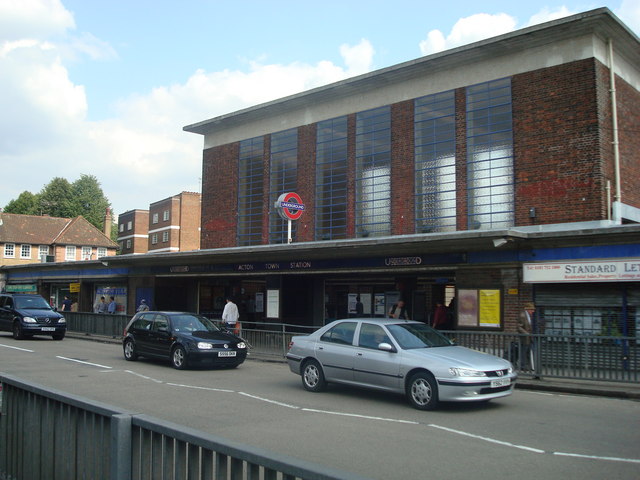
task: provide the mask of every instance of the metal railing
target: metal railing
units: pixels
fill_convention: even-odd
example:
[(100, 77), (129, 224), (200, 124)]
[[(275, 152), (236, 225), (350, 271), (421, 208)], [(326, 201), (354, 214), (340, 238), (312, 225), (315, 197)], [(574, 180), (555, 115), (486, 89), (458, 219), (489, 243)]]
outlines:
[[(538, 334), (529, 336), (512, 333), (456, 330), (442, 332), (457, 344), (509, 359), (520, 373), (530, 374), (537, 377), (560, 378), (623, 382), (640, 382), (640, 339), (633, 337), (585, 335), (556, 335)], [(251, 354), (276, 360), (283, 360), (292, 337), (315, 331), (318, 327), (273, 323), (253, 323), (250, 328), (242, 328), (241, 335), (249, 344)], [(128, 320), (129, 316), (86, 313), (65, 314), (70, 331), (120, 338)]]
[(313, 464), (235, 442), (141, 414), (136, 414), (5, 375), (0, 373), (0, 480), (28, 479), (33, 480), (103, 479), (108, 480), (245, 480), (365, 480), (360, 476)]

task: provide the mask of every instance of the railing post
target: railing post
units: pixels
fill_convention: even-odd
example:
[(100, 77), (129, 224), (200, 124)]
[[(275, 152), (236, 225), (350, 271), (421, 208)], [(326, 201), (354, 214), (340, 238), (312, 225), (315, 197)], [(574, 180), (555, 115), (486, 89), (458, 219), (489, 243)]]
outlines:
[(132, 476), (132, 453), (132, 440), (131, 415), (125, 414), (115, 414), (111, 416), (110, 428), (111, 426), (111, 438), (110, 443), (111, 455), (110, 480), (131, 480)]

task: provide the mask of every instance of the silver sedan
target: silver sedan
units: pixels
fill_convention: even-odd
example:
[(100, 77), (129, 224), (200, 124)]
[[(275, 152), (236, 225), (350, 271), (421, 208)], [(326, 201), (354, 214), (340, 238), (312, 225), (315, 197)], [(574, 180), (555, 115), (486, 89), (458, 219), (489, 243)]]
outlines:
[(337, 320), (309, 335), (293, 337), (286, 356), (291, 372), (301, 375), (304, 388), (314, 392), (323, 390), (328, 382), (346, 384), (406, 394), (410, 403), (417, 409), (430, 410), (436, 407), (439, 401), (484, 401), (509, 395), (513, 392), (517, 376), (510, 362), (501, 358), (464, 347), (454, 345), (448, 338), (421, 322), (365, 318)]

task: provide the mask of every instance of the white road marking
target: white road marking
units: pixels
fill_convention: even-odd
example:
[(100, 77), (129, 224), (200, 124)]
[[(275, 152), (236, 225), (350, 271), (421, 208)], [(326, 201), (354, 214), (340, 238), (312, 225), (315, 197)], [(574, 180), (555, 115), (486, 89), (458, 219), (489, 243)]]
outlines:
[(302, 408), (302, 412), (303, 411), (333, 415), (344, 416), (364, 419), (369, 420), (373, 420), (389, 422), (396, 423), (416, 425), (420, 425), (420, 422), (411, 421), (381, 417), (374, 416), (370, 416), (358, 414), (352, 414), (340, 412), (320, 410), (307, 408)]
[(473, 434), (466, 432), (453, 429), (450, 428), (432, 424), (427, 425), (429, 426), (438, 429), (480, 440), (505, 446), (524, 450), (529, 451), (535, 453), (544, 453), (546, 451), (530, 447), (520, 445), (516, 445), (511, 443), (498, 440)]
[(18, 347), (2, 344), (0, 344), (0, 347), (4, 347), (6, 348), (13, 349), (26, 352), (33, 353), (34, 353), (34, 350), (25, 349), (25, 348)]
[(222, 389), (207, 387), (194, 386), (188, 385), (171, 383), (167, 383), (167, 385), (179, 387), (192, 389), (196, 389), (210, 391), (228, 393), (238, 393), (233, 390)]
[[(306, 412), (349, 417), (358, 419), (388, 422), (409, 425), (424, 425), (420, 422), (358, 414), (324, 410), (302, 407), (242, 392), (232, 390), (164, 382), (126, 369), (125, 372), (158, 383), (176, 387), (226, 393), (236, 393), (245, 397), (261, 401), (275, 405)], [(548, 453), (544, 450), (515, 444), (454, 429), (434, 424), (425, 424), (429, 427), (475, 439), (507, 447), (514, 448), (538, 454), (543, 454)], [(563, 456), (608, 461), (635, 463), (640, 464), (640, 459), (634, 459), (575, 454), (559, 452), (548, 452), (558, 456)], [(555, 394), (539, 393), (545, 395), (553, 395)]]
[(129, 370), (125, 370), (125, 372), (144, 379), (153, 381), (153, 382), (161, 384), (164, 381), (154, 379), (151, 377), (145, 376)]
[(92, 366), (108, 369), (112, 369), (112, 367), (102, 365), (84, 361), (79, 360), (60, 356), (56, 356), (56, 358), (69, 361), (87, 365)]
[(591, 459), (600, 460), (614, 461), (619, 462), (636, 463), (640, 464), (640, 459), (632, 459), (615, 457), (611, 457), (597, 456), (576, 454), (557, 452), (553, 452), (553, 455), (562, 456), (566, 456), (570, 457)]
[(300, 409), (300, 407), (294, 405), (288, 404), (281, 402), (253, 395), (243, 392), (237, 392), (241, 395), (258, 400), (268, 403), (269, 403), (281, 406), (292, 409)]

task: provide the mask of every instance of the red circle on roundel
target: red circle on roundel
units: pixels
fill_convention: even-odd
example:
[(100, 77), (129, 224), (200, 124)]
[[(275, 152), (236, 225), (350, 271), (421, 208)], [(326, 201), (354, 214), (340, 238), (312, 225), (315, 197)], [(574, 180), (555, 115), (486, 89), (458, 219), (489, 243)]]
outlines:
[[(284, 207), (283, 210), (284, 214), (291, 220), (296, 220), (300, 218), (303, 213), (303, 209), (296, 209), (294, 214), (289, 208)], [(304, 206), (300, 196), (294, 192), (289, 192), (284, 198), (284, 202), (290, 202), (295, 201), (298, 205)]]

